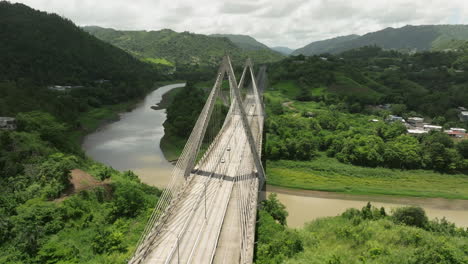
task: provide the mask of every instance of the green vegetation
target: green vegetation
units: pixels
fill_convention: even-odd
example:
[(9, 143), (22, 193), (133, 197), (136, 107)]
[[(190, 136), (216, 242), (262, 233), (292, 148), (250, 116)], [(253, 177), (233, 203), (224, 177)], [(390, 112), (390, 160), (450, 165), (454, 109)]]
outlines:
[(146, 58), (142, 59), (143, 61), (155, 64), (160, 64), (168, 66), (173, 66), (175, 65), (171, 62), (163, 58)]
[(345, 51), (371, 45), (376, 45), (384, 49), (391, 50), (395, 50), (407, 52), (416, 51), (442, 51), (448, 49), (457, 49), (464, 45), (468, 39), (468, 26), (464, 25), (434, 25), (412, 26), (408, 25), (401, 28), (393, 28), (389, 27), (379, 31), (369, 33), (362, 36), (352, 35), (324, 40), (310, 43), (304, 47), (294, 51), (292, 55), (312, 55), (328, 53), (336, 54)]
[[(60, 16), (37, 11), (21, 4), (12, 4), (1, 0), (0, 5), (0, 51), (0, 116), (16, 116), (17, 129), (12, 131), (0, 130), (0, 263), (124, 263), (131, 254), (151, 212), (160, 194), (159, 190), (140, 183), (137, 176), (131, 172), (122, 173), (86, 159), (79, 145), (81, 136), (94, 129), (102, 122), (115, 118), (116, 112), (126, 110), (153, 88), (154, 78), (161, 78), (154, 68), (138, 60), (122, 51), (91, 36)], [(48, 89), (51, 85), (74, 86), (63, 91)]]
[[(112, 169), (83, 158), (81, 152), (75, 152), (78, 147), (68, 140), (71, 131), (67, 129), (66, 124), (60, 123), (50, 114), (36, 111), (18, 114), (18, 131), (0, 131), (0, 253), (0, 263), (55, 263), (59, 262), (78, 263), (103, 263), (107, 262), (122, 263), (129, 257), (160, 193), (157, 189), (140, 183), (137, 177), (132, 172), (121, 173)], [(98, 184), (76, 193), (73, 190), (85, 180), (79, 178), (73, 179), (70, 170), (79, 168), (90, 173)]]
[[(376, 47), (366, 47), (324, 59), (317, 57), (292, 57), (270, 66), (270, 87), (264, 95), (268, 117), (266, 121), (266, 142), (267, 172), (269, 184), (295, 188), (345, 192), (359, 194), (387, 194), (405, 196), (438, 197), (468, 199), (468, 177), (467, 140), (455, 141), (444, 133), (435, 131), (418, 136), (407, 135), (406, 127), (399, 123), (383, 122), (389, 114), (401, 115), (405, 118), (412, 116), (422, 116), (447, 129), (451, 127), (468, 127), (458, 120), (456, 107), (466, 105), (466, 94), (460, 93), (467, 81), (464, 76), (450, 74), (450, 67), (456, 67), (453, 63), (464, 57), (466, 53), (423, 53), (410, 56), (382, 50)], [(446, 81), (445, 89), (439, 86), (440, 78)], [(391, 104), (391, 108), (384, 109), (377, 104)], [(429, 75), (424, 73), (427, 68), (432, 69)], [(424, 72), (423, 77), (415, 72)], [(463, 101), (458, 101), (458, 97), (464, 97)], [(388, 68), (383, 68), (384, 61)]]
[(306, 55), (312, 55), (326, 53), (332, 53), (334, 52), (331, 52), (344, 43), (347, 43), (348, 41), (356, 39), (360, 37), (359, 35), (351, 34), (353, 35), (342, 36), (324, 40), (318, 41), (313, 42), (301, 48), (297, 49), (292, 52), (292, 55), (297, 55), (301, 54)]
[(344, 164), (333, 158), (327, 157), (321, 153), (318, 157), (308, 161), (295, 161), (291, 160), (267, 161), (267, 166), (268, 184), (292, 188), (338, 192), (343, 192), (353, 194), (378, 195), (417, 196), (415, 197), (440, 197), (452, 199), (468, 199), (468, 179), (466, 175), (458, 174), (452, 175), (442, 174), (425, 170), (405, 170), (381, 168), (369, 168), (348, 164)]
[[(82, 114), (96, 108), (141, 98), (151, 90), (156, 79), (166, 80), (149, 65), (140, 61), (123, 51), (92, 36), (75, 26), (72, 22), (57, 15), (37, 11), (21, 4), (12, 4), (1, 0), (0, 5), (1, 28), (0, 36), (2, 40), (0, 44), (0, 108), (0, 116), (13, 116), (17, 113), (31, 111), (39, 109), (52, 114), (61, 121), (70, 124), (71, 128), (79, 128), (79, 123), (75, 122)], [(54, 85), (73, 86), (64, 91), (58, 91), (47, 88)]]
[(268, 46), (264, 44), (259, 42), (255, 39), (254, 38), (247, 35), (224, 34), (212, 34), (211, 37), (223, 38), (227, 38), (228, 39), (236, 45), (241, 48), (247, 50), (269, 50)]
[(255, 42), (257, 47), (261, 44), (252, 39), (245, 43), (245, 37), (241, 38), (243, 45), (237, 45), (239, 37), (234, 42), (225, 37), (216, 37), (186, 32), (178, 33), (169, 29), (165, 29), (158, 31), (121, 31), (93, 26), (90, 27), (84, 27), (84, 30), (103, 40), (123, 49), (138, 57), (146, 59), (164, 59), (173, 64), (177, 65), (178, 71), (181, 64), (201, 65), (218, 66), (220, 58), (228, 52), (232, 58), (235, 64), (242, 64), (247, 57), (251, 57), (256, 63), (260, 63), (277, 61), (283, 58), (282, 55), (265, 47), (253, 50), (244, 46), (249, 45)]
[(428, 220), (423, 209), (416, 207), (403, 207), (390, 214), (383, 208), (375, 208), (370, 203), (360, 210), (354, 209), (348, 209), (340, 216), (319, 219), (309, 223), (302, 229), (289, 229), (274, 216), (288, 214), (273, 196), (263, 203), (276, 204), (275, 206), (265, 207), (259, 211), (259, 220), (257, 224), (257, 235), (258, 243), (256, 248), (255, 263), (331, 263), (335, 264), (344, 263), (400, 263), (415, 264), (419, 263), (432, 264), (459, 264), (468, 262), (468, 253), (466, 245), (468, 244), (468, 230), (459, 228), (445, 220)]
[[(177, 159), (181, 153), (190, 134), (206, 101), (208, 89), (208, 82), (199, 82), (195, 83), (188, 81), (185, 87), (179, 89), (171, 95), (172, 99), (171, 103), (167, 108), (167, 118), (163, 125), (165, 130), (164, 136), (161, 140), (160, 145), (166, 159), (172, 161)], [(203, 152), (213, 139), (224, 122), (224, 118), (229, 109), (219, 99), (213, 109), (213, 115), (208, 126), (210, 128), (206, 131), (205, 136), (201, 150)], [(184, 105), (184, 107), (179, 106)]]

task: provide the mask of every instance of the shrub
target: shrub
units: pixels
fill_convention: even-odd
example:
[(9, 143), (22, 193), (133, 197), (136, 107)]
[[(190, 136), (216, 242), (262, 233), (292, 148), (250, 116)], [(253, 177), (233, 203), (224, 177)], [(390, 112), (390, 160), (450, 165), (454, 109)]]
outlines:
[(277, 198), (277, 194), (275, 193), (271, 193), (268, 198), (268, 199), (262, 202), (263, 210), (264, 210), (269, 213), (272, 217), (282, 225), (286, 225), (286, 219), (288, 215), (288, 213), (284, 205), (280, 203), (278, 199)]
[(405, 207), (397, 208), (394, 212), (392, 216), (393, 220), (397, 223), (401, 223), (406, 225), (418, 227), (422, 228), (427, 226), (428, 222), (428, 219), (424, 210), (420, 207), (412, 206), (408, 206), (410, 207)]
[(124, 235), (120, 232), (116, 231), (105, 230), (103, 231), (99, 230), (93, 239), (92, 243), (92, 247), (94, 252), (99, 254), (106, 253), (110, 253), (116, 251), (121, 252), (125, 252), (125, 247), (123, 244)]

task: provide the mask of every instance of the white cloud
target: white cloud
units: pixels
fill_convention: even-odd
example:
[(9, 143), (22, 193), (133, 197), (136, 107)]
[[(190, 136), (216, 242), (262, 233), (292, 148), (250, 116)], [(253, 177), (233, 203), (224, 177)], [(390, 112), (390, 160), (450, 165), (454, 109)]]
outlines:
[(356, 34), (363, 34), (388, 27), (400, 27), (406, 25), (468, 23), (468, 1), (462, 0), (376, 0), (372, 1), (366, 0), (262, 0), (256, 1), (236, 0), (118, 0), (24, 0), (18, 1), (40, 10), (57, 13), (70, 19), (79, 25), (95, 25), (120, 29), (135, 29), (154, 30), (169, 28), (178, 31), (187, 31), (205, 34), (219, 33), (248, 34), (270, 46), (288, 46), (292, 48), (298, 48), (311, 42), (341, 35)]

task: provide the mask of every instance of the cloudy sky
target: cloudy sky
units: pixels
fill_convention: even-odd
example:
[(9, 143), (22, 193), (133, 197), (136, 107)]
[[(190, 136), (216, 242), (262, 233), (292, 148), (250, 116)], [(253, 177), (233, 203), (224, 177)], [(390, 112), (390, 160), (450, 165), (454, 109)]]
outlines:
[(187, 31), (204, 34), (218, 33), (247, 34), (270, 46), (287, 46), (291, 48), (301, 47), (313, 41), (349, 34), (361, 34), (382, 29), (386, 27), (399, 27), (409, 24), (413, 25), (430, 24), (468, 24), (468, 0), (460, 0), (317, 0), (174, 0), (28, 0), (16, 1), (11, 2), (20, 2), (40, 10), (57, 13), (70, 19), (79, 25), (94, 25), (131, 30), (156, 30), (168, 28), (178, 31)]

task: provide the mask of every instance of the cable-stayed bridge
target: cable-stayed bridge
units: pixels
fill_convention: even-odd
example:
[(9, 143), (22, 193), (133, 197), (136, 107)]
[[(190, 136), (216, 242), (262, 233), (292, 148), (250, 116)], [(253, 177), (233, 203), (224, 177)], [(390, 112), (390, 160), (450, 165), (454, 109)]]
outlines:
[(252, 263), (254, 247), (256, 214), (259, 192), (265, 182), (265, 175), (260, 158), (263, 132), (264, 112), (261, 94), (266, 78), (265, 68), (261, 68), (257, 76), (254, 75), (252, 62), (248, 59), (238, 82), (230, 60), (226, 55), (223, 60), (217, 74), (215, 83), (197, 120), (173, 171), (171, 181), (161, 196), (138, 243), (137, 248), (129, 262), (133, 264), (142, 263)]

